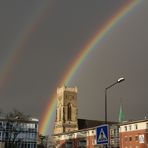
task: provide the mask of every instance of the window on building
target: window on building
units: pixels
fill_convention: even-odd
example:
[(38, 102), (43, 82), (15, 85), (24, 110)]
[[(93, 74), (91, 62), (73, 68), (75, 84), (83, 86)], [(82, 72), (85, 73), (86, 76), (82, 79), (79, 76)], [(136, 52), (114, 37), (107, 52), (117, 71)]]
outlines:
[(110, 141), (111, 146), (112, 145), (116, 144), (115, 143), (115, 142), (112, 138)]
[(110, 132), (111, 132), (111, 135), (114, 135), (114, 130), (112, 128)]
[(1, 121), (0, 124), (0, 129), (3, 128), (3, 125)]
[(135, 136), (135, 141), (138, 141), (138, 135)]
[(128, 137), (126, 135), (125, 137), (125, 142), (129, 141), (128, 140)]
[(129, 126), (129, 130), (131, 131), (132, 130), (132, 126), (130, 124)]
[(124, 126), (125, 130), (126, 132), (127, 130), (127, 126)]
[(146, 129), (148, 129), (148, 123), (146, 123)]
[(138, 128), (138, 125), (136, 123), (135, 125), (135, 130), (139, 129)]
[(132, 141), (132, 136), (130, 136), (129, 139), (129, 141)]
[(68, 118), (67, 116), (68, 120), (71, 120), (71, 112), (72, 108), (71, 110), (71, 105), (72, 104), (68, 103), (68, 116), (67, 114)]
[(65, 147), (68, 148), (72, 148), (72, 141), (66, 141)]
[(29, 142), (28, 144), (28, 148), (31, 148), (29, 147), (31, 146)]
[(65, 123), (65, 108), (63, 108), (63, 120)]
[(114, 136), (118, 136), (119, 132), (119, 129), (114, 129)]
[(61, 121), (61, 107), (59, 110), (59, 121)]
[(35, 129), (37, 129), (38, 125), (36, 123), (35, 125)]
[(82, 147), (86, 147), (86, 140), (81, 140), (80, 139), (79, 144), (78, 146)]

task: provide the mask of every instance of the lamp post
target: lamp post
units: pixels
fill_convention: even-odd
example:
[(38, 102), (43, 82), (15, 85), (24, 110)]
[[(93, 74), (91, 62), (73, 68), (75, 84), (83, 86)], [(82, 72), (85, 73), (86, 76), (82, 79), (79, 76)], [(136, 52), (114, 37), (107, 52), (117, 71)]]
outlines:
[(122, 78), (119, 78), (117, 81), (105, 88), (105, 122), (107, 125), (107, 90), (117, 84), (120, 83), (126, 79)]

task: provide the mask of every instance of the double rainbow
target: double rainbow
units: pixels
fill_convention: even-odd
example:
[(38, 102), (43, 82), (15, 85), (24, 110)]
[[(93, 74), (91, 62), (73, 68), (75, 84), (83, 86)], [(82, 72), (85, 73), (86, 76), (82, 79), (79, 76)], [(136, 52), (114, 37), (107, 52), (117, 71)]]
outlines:
[(0, 68), (0, 91), (2, 92), (4, 88), (4, 86), (8, 83), (6, 83), (9, 79), (11, 72), (13, 69), (15, 64), (17, 63), (18, 59), (23, 52), (25, 46), (28, 41), (29, 37), (31, 34), (36, 28), (38, 23), (45, 17), (47, 13), (50, 9), (50, 7), (54, 4), (50, 1), (46, 1), (41, 4), (40, 8), (35, 11), (28, 17), (28, 22), (27, 20), (25, 25), (24, 23), (24, 27), (20, 30), (16, 36), (16, 38), (11, 48), (7, 54), (6, 58), (5, 56), (5, 61), (3, 63)]
[[(76, 72), (77, 70), (86, 58), (90, 52), (94, 49), (95, 46), (101, 42), (101, 41), (116, 24), (137, 5), (140, 1), (138, 0), (129, 0), (126, 4), (119, 9), (113, 16), (109, 18), (107, 22), (101, 27), (103, 28), (99, 28), (95, 35), (90, 40), (86, 45), (80, 52), (73, 62), (72, 64), (66, 72), (64, 76), (61, 80), (61, 84), (68, 83), (72, 78)], [(42, 118), (40, 122), (39, 131), (40, 134), (47, 135), (48, 133), (48, 129), (51, 123), (51, 118), (52, 120), (56, 107), (56, 91), (52, 96), (49, 101), (46, 109)]]

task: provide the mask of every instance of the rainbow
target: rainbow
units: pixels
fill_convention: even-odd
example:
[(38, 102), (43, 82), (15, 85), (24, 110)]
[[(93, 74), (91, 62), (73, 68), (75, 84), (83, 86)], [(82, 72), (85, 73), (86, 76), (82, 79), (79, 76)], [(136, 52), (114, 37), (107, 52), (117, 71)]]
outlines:
[(16, 36), (16, 38), (11, 48), (7, 54), (6, 58), (5, 56), (5, 61), (3, 63), (1, 67), (0, 74), (0, 90), (2, 94), (4, 87), (4, 85), (8, 84), (5, 82), (8, 81), (11, 73), (9, 72), (13, 70), (13, 68), (21, 54), (23, 53), (23, 50), (29, 38), (29, 35), (35, 30), (38, 23), (45, 17), (49, 10), (52, 10), (49, 8), (53, 5), (51, 1), (49, 1), (42, 3), (42, 4), (33, 14), (32, 13), (26, 22), (23, 29), (20, 30)]
[[(66, 72), (63, 78), (61, 79), (60, 84), (60, 85), (66, 83), (66, 84), (69, 83), (72, 78), (80, 66), (87, 57), (89, 53), (93, 50), (96, 45), (100, 43), (105, 36), (106, 35), (107, 35), (112, 28), (127, 14), (141, 1), (138, 0), (130, 0), (116, 12), (113, 16), (109, 18), (107, 22), (100, 28), (98, 30), (92, 38), (87, 43), (84, 48), (83, 48), (75, 59), (72, 64)], [(56, 91), (52, 96), (48, 103), (45, 111), (40, 121), (39, 132), (40, 134), (47, 135), (48, 133), (48, 129), (51, 123), (50, 123), (55, 111), (56, 107)]]

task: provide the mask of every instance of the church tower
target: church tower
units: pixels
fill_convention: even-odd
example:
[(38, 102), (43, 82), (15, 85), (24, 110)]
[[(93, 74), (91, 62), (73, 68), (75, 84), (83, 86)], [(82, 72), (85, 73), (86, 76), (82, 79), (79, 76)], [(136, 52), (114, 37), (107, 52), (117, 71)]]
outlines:
[(70, 87), (63, 86), (63, 87), (57, 89), (57, 104), (56, 115), (56, 119), (54, 127), (54, 134), (56, 134), (78, 130), (77, 115), (78, 114), (77, 109), (77, 87), (72, 88)]

